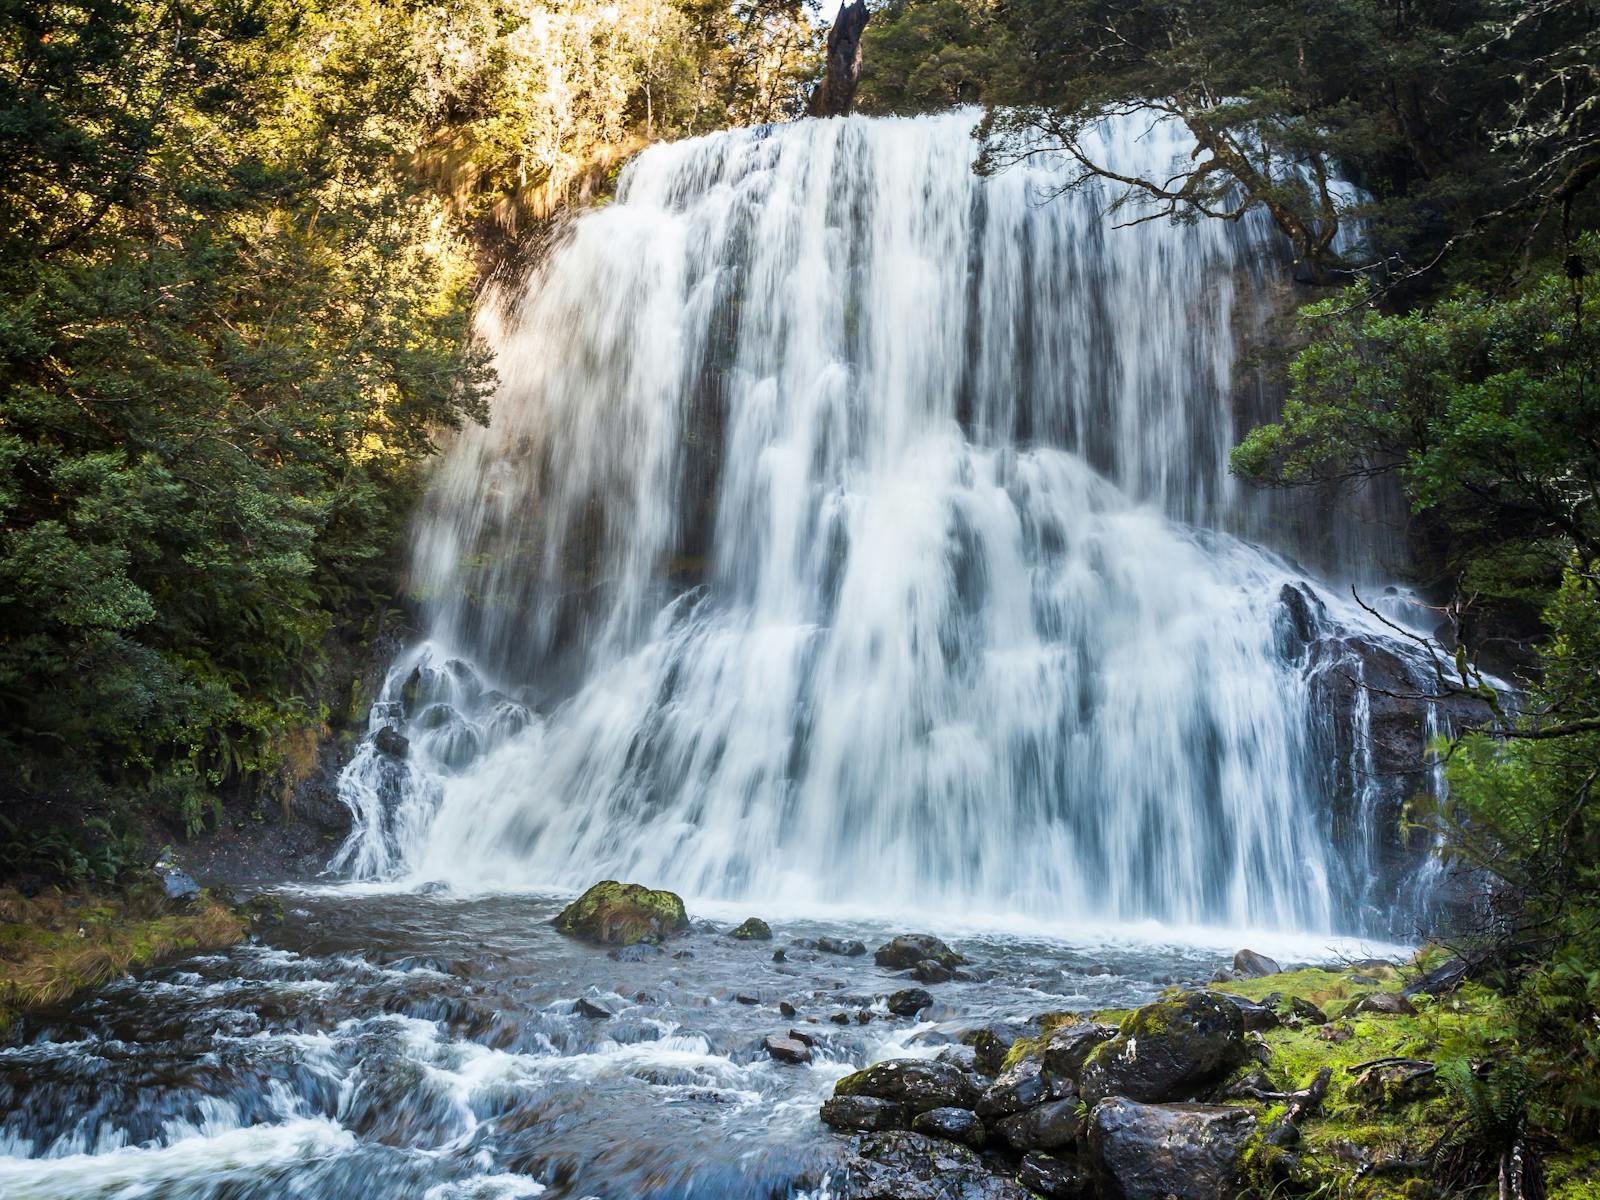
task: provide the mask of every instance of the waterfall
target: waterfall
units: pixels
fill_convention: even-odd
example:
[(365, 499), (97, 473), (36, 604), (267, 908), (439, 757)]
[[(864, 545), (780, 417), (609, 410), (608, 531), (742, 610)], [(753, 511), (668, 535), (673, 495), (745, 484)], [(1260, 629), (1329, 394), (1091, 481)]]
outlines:
[[(410, 739), (405, 759), (366, 743), (341, 783), (358, 821), (337, 865), (365, 878), (443, 879), (464, 887), (580, 887), (602, 877), (634, 879), (703, 898), (1097, 921), (1144, 920), (1318, 930), (1355, 925), (1371, 881), (1371, 797), (1360, 797), (1359, 836), (1337, 835), (1340, 773), (1318, 758), (1329, 722), (1367, 718), (1319, 711), (1303, 636), (1285, 639), (1315, 585), (1273, 549), (1274, 507), (1229, 478), (1226, 454), (1249, 417), (1238, 331), (1258, 319), (1280, 248), (1264, 217), (1186, 224), (1107, 217), (1108, 191), (1060, 191), (1065, 169), (1046, 155), (988, 179), (973, 174), (972, 112), (927, 118), (811, 121), (652, 147), (627, 167), (615, 202), (580, 218), (537, 270), (496, 336), (501, 383), (489, 427), (464, 431), (447, 449), (417, 527), (412, 580), (427, 638), (395, 664), (372, 722)], [(1192, 148), (1174, 124), (1126, 117), (1104, 125), (1102, 159), (1158, 177)], [(1312, 635), (1360, 620), (1323, 597)]]

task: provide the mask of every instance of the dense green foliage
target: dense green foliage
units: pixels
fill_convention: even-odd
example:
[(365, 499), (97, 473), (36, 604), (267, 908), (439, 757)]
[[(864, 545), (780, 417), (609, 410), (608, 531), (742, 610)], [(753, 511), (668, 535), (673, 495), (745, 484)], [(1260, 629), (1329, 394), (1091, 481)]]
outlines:
[[(279, 765), (326, 717), (328, 639), (352, 639), (392, 597), (402, 528), (435, 434), (480, 416), (490, 375), (469, 323), (485, 230), (512, 231), (559, 208), (587, 178), (645, 139), (788, 115), (800, 109), (819, 37), (800, 0), (626, 0), (303, 3), (298, 0), (0, 0), (0, 758), (0, 866), (31, 865), (71, 877), (115, 874), (132, 805), (193, 831), (216, 811), (219, 792), (280, 784)], [(47, 798), (74, 819), (55, 829), (7, 818), (3, 805)]]
[[(1416, 510), (1448, 538), (1441, 565), (1464, 593), (1492, 605), (1542, 609), (1574, 550), (1588, 560), (1600, 556), (1600, 303), (1558, 265), (1500, 297), (1474, 288), (1453, 292), (1426, 310), (1384, 312), (1362, 289), (1343, 293), (1301, 311), (1309, 343), (1291, 365), (1291, 391), (1280, 422), (1254, 430), (1234, 453), (1234, 468), (1257, 481), (1283, 485), (1348, 482), (1391, 473), (1399, 475)], [(1594, 258), (1600, 246), (1593, 238), (1574, 248), (1577, 263)]]
[(1012, 46), (1008, 26), (987, 0), (896, 0), (875, 9), (863, 37), (861, 79), (855, 105), (864, 113), (905, 115), (933, 111), (955, 105), (1004, 102), (1013, 83)]
[(402, 150), (411, 122), (404, 27), (382, 19), (354, 21), (296, 4), (139, 5), (96, 0), (80, 5), (7, 5), (0, 153), (7, 165), (0, 203), (0, 740), (17, 791), (118, 789), (149, 796), (194, 828), (222, 782), (269, 767), (285, 735), (317, 714), (308, 700), (323, 638), (340, 615), (380, 597), (413, 466), (428, 450), (430, 433), (479, 413), (485, 371), (468, 335), (470, 267), (442, 212), (404, 176)]

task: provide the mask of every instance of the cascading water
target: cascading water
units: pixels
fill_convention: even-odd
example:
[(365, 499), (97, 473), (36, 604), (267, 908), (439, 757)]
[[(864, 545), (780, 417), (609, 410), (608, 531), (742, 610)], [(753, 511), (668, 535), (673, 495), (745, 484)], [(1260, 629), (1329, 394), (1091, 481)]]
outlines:
[[(1139, 920), (1317, 929), (1356, 925), (1372, 881), (1361, 835), (1340, 840), (1303, 639), (1286, 638), (1284, 596), (1304, 586), (1298, 570), (1264, 549), (1273, 512), (1229, 480), (1226, 455), (1237, 434), (1235, 349), (1277, 245), (1263, 220), (1113, 226), (1095, 189), (1059, 195), (1059, 166), (1045, 157), (989, 179), (972, 174), (971, 113), (931, 119), (808, 121), (651, 148), (627, 168), (616, 203), (582, 218), (538, 272), (499, 343), (500, 389), (489, 428), (466, 431), (448, 449), (418, 529), (413, 575), (429, 640), (397, 662), (372, 722), (410, 737), (404, 760), (368, 743), (341, 782), (359, 820), (336, 865), (364, 878), (442, 879), (464, 887), (580, 887), (602, 877), (638, 879), (703, 898), (1106, 921)], [(1191, 149), (1173, 125), (1126, 118), (1104, 126), (1108, 161), (1157, 176)]]

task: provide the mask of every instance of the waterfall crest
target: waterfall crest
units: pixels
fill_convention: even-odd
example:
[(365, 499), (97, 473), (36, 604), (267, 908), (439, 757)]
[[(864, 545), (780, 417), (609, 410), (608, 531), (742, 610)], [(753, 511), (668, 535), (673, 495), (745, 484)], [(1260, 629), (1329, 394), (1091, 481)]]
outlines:
[[(704, 898), (1313, 929), (1354, 926), (1373, 872), (1358, 839), (1340, 841), (1307, 642), (1304, 574), (1270, 549), (1271, 506), (1231, 481), (1225, 460), (1242, 422), (1237, 340), (1277, 259), (1265, 221), (1113, 224), (1103, 191), (1058, 192), (1062, 171), (1047, 156), (987, 180), (972, 174), (972, 113), (915, 119), (811, 121), (652, 147), (628, 167), (616, 202), (581, 218), (536, 274), (498, 341), (501, 384), (489, 428), (466, 430), (447, 450), (417, 529), (413, 578), (429, 639), (397, 662), (372, 720), (411, 739), (405, 761), (366, 744), (340, 784), (359, 819), (337, 863), (360, 876), (448, 880), (461, 886), (578, 887), (603, 877), (636, 879)], [(1156, 175), (1191, 148), (1172, 124), (1122, 118), (1104, 127), (1105, 160)]]

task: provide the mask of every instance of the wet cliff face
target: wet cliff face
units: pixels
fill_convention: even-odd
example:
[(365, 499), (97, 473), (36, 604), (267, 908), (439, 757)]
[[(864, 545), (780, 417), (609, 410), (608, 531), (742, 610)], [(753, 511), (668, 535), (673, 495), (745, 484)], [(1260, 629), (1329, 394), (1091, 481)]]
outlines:
[[(1047, 158), (990, 180), (973, 176), (970, 113), (925, 120), (808, 122), (652, 148), (629, 168), (617, 203), (580, 221), (538, 273), (503, 331), (494, 423), (454, 442), (418, 526), (414, 573), (429, 639), (398, 659), (343, 793), (359, 817), (339, 864), (362, 875), (436, 877), (483, 885), (585, 885), (597, 877), (647, 878), (697, 896), (1021, 913), (1063, 919), (1354, 928), (1411, 920), (1367, 901), (1374, 877), (1396, 889), (1416, 871), (1388, 842), (1386, 804), (1363, 783), (1371, 705), (1331, 646), (1384, 643), (1384, 629), (1283, 551), (1331, 564), (1361, 537), (1302, 543), (1282, 498), (1245, 491), (1226, 470), (1241, 425), (1275, 402), (1239, 354), (1243, 330), (1264, 341), (1283, 307), (1277, 244), (1263, 222), (1112, 225), (1103, 192), (1061, 192), (1060, 166)], [(1127, 119), (1105, 127), (1106, 155), (1148, 172), (1188, 151), (1174, 128)], [(1284, 618), (1288, 593), (1306, 597), (1301, 616)]]

